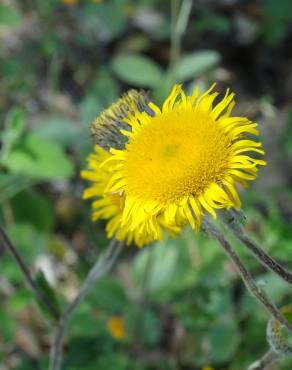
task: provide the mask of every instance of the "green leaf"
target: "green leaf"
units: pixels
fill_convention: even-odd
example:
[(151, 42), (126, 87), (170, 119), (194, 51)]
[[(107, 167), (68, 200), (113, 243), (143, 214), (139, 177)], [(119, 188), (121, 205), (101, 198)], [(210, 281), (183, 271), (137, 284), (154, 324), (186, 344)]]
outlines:
[(24, 131), (25, 125), (25, 115), (22, 109), (17, 107), (13, 107), (8, 113), (6, 117), (4, 130), (1, 134), (1, 139), (3, 143), (1, 150), (1, 161), (5, 162), (7, 156), (11, 150), (13, 146), (19, 139), (22, 135)]
[[(2, 340), (2, 337), (5, 342), (11, 342), (13, 339), (15, 331), (17, 327), (17, 324), (15, 320), (11, 315), (11, 314), (7, 312), (1, 306), (0, 311), (0, 328), (1, 338)], [(3, 346), (2, 344), (1, 347)]]
[(35, 228), (48, 233), (52, 231), (54, 224), (54, 211), (53, 207), (52, 202), (44, 196), (37, 193), (31, 190), (32, 191), (24, 191), (16, 195), (11, 199), (11, 203), (15, 220), (18, 223), (24, 222), (32, 224)]
[[(118, 99), (120, 94), (118, 83), (117, 81), (107, 69), (100, 68), (97, 73), (91, 84), (91, 86), (87, 96), (90, 95), (95, 98), (95, 104), (100, 104), (104, 110), (105, 109)], [(106, 95), (105, 93), (106, 90)], [(88, 125), (88, 120), (87, 123)]]
[(87, 48), (94, 48), (98, 40), (100, 40), (100, 33), (102, 33), (102, 39), (108, 42), (113, 39), (120, 36), (124, 32), (127, 27), (127, 19), (129, 15), (127, 8), (128, 0), (113, 0), (109, 1), (99, 1), (98, 3), (95, 1), (87, 1), (82, 4), (82, 6), (79, 6), (74, 19), (77, 21), (78, 32), (76, 34), (75, 40), (77, 44)]
[(8, 173), (0, 173), (0, 204), (12, 197), (19, 192), (23, 190), (32, 185), (32, 181), (25, 177), (20, 175)]
[(34, 295), (31, 290), (25, 289), (24, 289), (16, 291), (10, 298), (9, 301), (9, 307), (15, 312), (21, 311), (27, 307), (31, 302), (34, 296)]
[(280, 7), (277, 1), (271, 0), (263, 0), (263, 21), (262, 30), (264, 38), (268, 45), (273, 46), (278, 46), (284, 39), (287, 34), (287, 28), (292, 19), (292, 4), (291, 0), (282, 0)]
[(80, 105), (80, 115), (81, 121), (84, 126), (88, 132), (88, 139), (89, 137), (89, 126), (92, 121), (96, 118), (105, 107), (104, 106), (100, 101), (94, 94), (87, 94), (89, 95), (85, 96)]
[[(109, 334), (103, 335), (102, 334), (97, 322), (95, 327), (93, 322), (90, 332), (95, 328), (95, 334), (85, 336), (75, 336), (69, 343), (67, 355), (64, 362), (64, 369), (69, 370), (107, 370), (111, 369), (118, 370), (126, 370), (131, 369), (140, 370), (141, 368), (135, 364), (132, 364), (130, 358), (125, 350), (121, 352), (117, 347), (113, 347), (113, 342), (111, 339)], [(82, 326), (82, 321), (79, 321), (79, 326)]]
[[(75, 314), (74, 314), (70, 323), (70, 332), (73, 337), (87, 337), (91, 335), (96, 336), (98, 330), (98, 326), (100, 323), (98, 319), (94, 313), (94, 306), (86, 302), (82, 302), (78, 308)], [(79, 324), (82, 323), (82, 325)]]
[(144, 346), (149, 347), (158, 345), (158, 343), (161, 337), (161, 328), (160, 324), (159, 319), (155, 310), (147, 309), (146, 306), (143, 310), (139, 309), (133, 310), (133, 308), (129, 308), (129, 313), (127, 309), (129, 327), (133, 332), (137, 331), (137, 335)]
[(113, 58), (111, 62), (111, 67), (116, 75), (123, 81), (127, 83), (132, 85), (144, 87), (153, 88), (159, 85), (162, 79), (163, 74), (161, 68), (154, 61), (149, 58), (145, 56), (131, 54), (133, 55), (119, 55)]
[(60, 146), (54, 143), (34, 134), (31, 134), (24, 137), (9, 154), (5, 164), (11, 172), (22, 174), (34, 179), (44, 180), (61, 179), (69, 179), (73, 174), (73, 165)]
[(234, 354), (237, 348), (239, 341), (239, 334), (236, 325), (235, 320), (234, 322), (232, 318), (225, 322), (226, 323), (221, 322), (217, 324), (215, 324), (207, 334), (208, 340), (209, 345), (211, 350), (211, 357), (215, 363), (222, 363), (228, 361)]
[(211, 50), (203, 50), (188, 54), (187, 54), (182, 57), (174, 68), (174, 73), (176, 81), (181, 82), (197, 77), (207, 72), (216, 67), (220, 60), (220, 56), (218, 52)]
[(14, 6), (1, 4), (0, 7), (0, 27), (2, 26), (6, 26), (13, 27), (17, 26), (21, 23), (22, 19), (21, 15), (17, 8)]
[(89, 132), (88, 126), (99, 114), (102, 111), (108, 107), (118, 99), (120, 94), (119, 93), (118, 83), (115, 78), (114, 79), (108, 70), (99, 69), (91, 84), (90, 88), (82, 101), (80, 105), (80, 117), (81, 121)]
[(105, 1), (101, 4), (98, 4), (98, 7), (94, 4), (87, 6), (88, 11), (86, 15), (86, 22), (90, 21), (90, 14), (92, 19), (92, 23), (97, 18), (101, 21), (104, 32), (106, 32), (108, 38), (112, 39), (121, 35), (127, 27), (127, 18), (129, 14), (127, 12), (127, 7), (128, 3), (127, 0), (113, 0), (109, 1)]
[(152, 95), (153, 99), (156, 103), (157, 104), (161, 106), (169, 94), (172, 88), (173, 84), (173, 77), (171, 73), (171, 71), (169, 71), (169, 72), (165, 74), (163, 79), (162, 79), (160, 84), (153, 90)]
[(263, 7), (264, 15), (268, 18), (272, 19), (275, 23), (276, 20), (286, 21), (288, 21), (292, 20), (292, 4), (290, 0), (282, 0), (281, 2), (281, 6), (274, 0), (264, 0), (263, 3)]
[(94, 307), (98, 305), (103, 308), (114, 313), (123, 310), (127, 302), (124, 290), (120, 282), (115, 279), (110, 277), (107, 277), (102, 279), (96, 284), (96, 288), (94, 290), (91, 294), (90, 299)]
[(146, 291), (154, 297), (159, 300), (163, 299), (167, 293), (172, 290), (174, 281), (178, 278), (181, 270), (179, 265), (180, 251), (174, 243), (164, 243), (160, 242), (148, 247), (139, 253), (134, 261), (133, 270), (133, 276), (138, 288), (140, 288), (142, 292)]
[(232, 28), (232, 26), (231, 19), (228, 17), (219, 13), (208, 10), (210, 9), (205, 9), (199, 17), (195, 25), (196, 30), (200, 33), (202, 32), (209, 31), (224, 34), (231, 32)]
[(47, 234), (44, 233), (37, 229), (31, 224), (23, 222), (23, 223), (19, 222), (9, 227), (8, 233), (12, 241), (19, 252), (28, 264), (33, 264), (36, 258), (45, 251), (47, 250), (48, 238)]
[(72, 144), (73, 144), (75, 140), (77, 141), (78, 136), (80, 133), (80, 128), (72, 121), (68, 119), (61, 117), (53, 116), (41, 122), (37, 122), (36, 126), (33, 131), (33, 133), (45, 139), (49, 139), (50, 141), (58, 144), (63, 147), (67, 147)]
[[(55, 308), (59, 309), (59, 303), (56, 295), (55, 292), (49, 284), (43, 272), (42, 271), (38, 271), (35, 276), (35, 280), (40, 289), (48, 299)], [(48, 311), (46, 306), (42, 304), (38, 299), (37, 302), (40, 308), (47, 316), (51, 317), (51, 315)]]
[[(134, 369), (129, 363), (130, 361), (126, 354), (121, 352), (115, 352), (113, 353), (107, 354), (103, 354), (98, 358), (96, 362), (95, 367), (94, 366), (89, 370), (94, 370), (98, 368), (98, 369), (103, 370), (113, 369), (120, 370), (126, 370), (130, 368)], [(136, 370), (138, 368), (136, 367), (135, 367)]]

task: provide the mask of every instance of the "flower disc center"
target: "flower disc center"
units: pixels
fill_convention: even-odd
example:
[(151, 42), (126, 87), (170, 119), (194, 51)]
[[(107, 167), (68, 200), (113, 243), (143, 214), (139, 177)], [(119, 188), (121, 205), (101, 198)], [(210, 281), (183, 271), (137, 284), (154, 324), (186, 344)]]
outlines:
[(168, 201), (176, 201), (188, 195), (199, 195), (211, 182), (219, 180), (224, 174), (228, 164), (230, 140), (207, 115), (194, 108), (189, 110), (173, 111), (155, 116), (146, 124), (141, 126), (140, 130), (127, 146), (127, 152), (125, 160), (125, 174), (127, 185), (126, 192), (137, 196), (142, 199)]

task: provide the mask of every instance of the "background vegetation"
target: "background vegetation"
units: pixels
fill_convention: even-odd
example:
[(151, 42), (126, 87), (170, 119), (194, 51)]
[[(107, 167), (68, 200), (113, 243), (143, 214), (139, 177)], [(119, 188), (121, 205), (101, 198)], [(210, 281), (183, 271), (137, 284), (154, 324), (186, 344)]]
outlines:
[[(236, 92), (239, 105), (236, 111), (259, 122), (267, 155), (268, 166), (260, 171), (260, 177), (252, 188), (242, 193), (243, 207), (248, 216), (247, 228), (269, 253), (292, 269), (292, 47), (292, 2), (288, 0), (198, 0), (191, 4), (190, 18), (182, 37), (181, 49), (174, 55), (171, 46), (171, 15), (169, 2), (161, 0), (20, 0), (2, 0), (0, 6), (0, 114), (1, 118), (0, 187), (0, 209), (1, 221), (19, 251), (36, 276), (39, 285), (48, 292), (61, 308), (73, 298), (90, 267), (107, 244), (103, 223), (92, 224), (90, 220), (90, 204), (80, 200), (84, 184), (79, 175), (92, 148), (89, 127), (92, 120), (105, 108), (131, 87), (144, 88), (159, 102), (166, 96), (173, 81), (184, 82), (188, 90), (196, 83), (205, 87), (215, 80), (221, 93), (229, 86)], [(261, 356), (268, 348), (265, 337), (267, 314), (248, 294), (230, 263), (215, 242), (207, 239), (202, 233), (195, 235), (188, 228), (181, 237), (153, 245), (140, 250), (133, 246), (126, 249), (114, 270), (98, 283), (88, 299), (79, 308), (70, 324), (66, 339), (64, 370), (149, 370), (200, 369), (208, 365), (218, 370), (241, 370)], [(47, 370), (51, 327), (43, 321), (44, 309), (37, 305), (11, 255), (0, 247), (0, 370)], [(291, 290), (276, 277), (265, 271), (239, 247), (239, 251), (258, 280), (280, 306), (292, 302)], [(276, 368), (290, 370), (292, 361), (288, 359)]]

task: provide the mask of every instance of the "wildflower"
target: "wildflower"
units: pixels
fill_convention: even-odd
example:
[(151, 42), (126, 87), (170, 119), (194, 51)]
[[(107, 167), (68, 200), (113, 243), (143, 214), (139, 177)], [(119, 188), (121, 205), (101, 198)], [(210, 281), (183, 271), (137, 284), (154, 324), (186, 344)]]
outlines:
[(119, 316), (112, 316), (107, 322), (107, 328), (109, 332), (114, 339), (120, 340), (124, 338), (125, 336), (124, 319)]
[(247, 187), (247, 181), (255, 179), (258, 171), (257, 165), (266, 165), (265, 161), (253, 157), (254, 153), (264, 154), (261, 144), (253, 138), (258, 136), (257, 124), (244, 117), (232, 117), (231, 112), (234, 105), (234, 94), (228, 91), (219, 103), (213, 104), (219, 93), (213, 92), (214, 85), (201, 96), (197, 87), (190, 96), (186, 96), (180, 85), (175, 85), (169, 96), (165, 101), (161, 109), (152, 102), (148, 103), (151, 113), (146, 110), (140, 110), (133, 104), (124, 119), (131, 129), (121, 129), (121, 132), (128, 140), (124, 148), (110, 148), (111, 156), (104, 162), (104, 166), (111, 166), (111, 176), (105, 189), (105, 193), (124, 197), (119, 222), (124, 233), (136, 233), (153, 240), (162, 239), (162, 227), (159, 220), (163, 220), (165, 229), (170, 225), (176, 225), (180, 228), (188, 221), (193, 229), (199, 229), (204, 212), (207, 211), (216, 219), (216, 208), (240, 208), (240, 201), (236, 188), (237, 182)]

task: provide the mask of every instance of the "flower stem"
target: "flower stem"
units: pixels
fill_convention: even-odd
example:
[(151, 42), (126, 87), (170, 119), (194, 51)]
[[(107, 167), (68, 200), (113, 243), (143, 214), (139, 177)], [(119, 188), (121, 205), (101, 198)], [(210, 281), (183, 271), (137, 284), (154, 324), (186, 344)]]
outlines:
[(32, 290), (37, 298), (47, 309), (55, 320), (58, 320), (60, 316), (57, 309), (39, 287), (32, 277), (29, 269), (19, 253), (13, 244), (10, 240), (2, 227), (0, 225), (0, 239), (1, 245), (7, 249), (11, 254), (22, 272), (24, 277), (27, 284)]
[(53, 343), (51, 348), (50, 359), (50, 363), (49, 370), (60, 370), (62, 362), (62, 350), (65, 332), (69, 321), (77, 308), (81, 304), (88, 294), (93, 287), (97, 280), (107, 272), (112, 266), (120, 253), (124, 243), (112, 239), (104, 254), (101, 255), (96, 262), (89, 272), (76, 297), (67, 308), (64, 313), (60, 318), (55, 328)]
[(254, 255), (255, 255), (260, 263), (274, 272), (281, 278), (285, 281), (292, 285), (292, 274), (289, 272), (276, 261), (271, 257), (254, 241), (247, 235), (238, 219), (238, 215), (237, 215), (236, 211), (232, 210), (231, 211), (223, 213), (223, 217), (224, 223), (227, 227), (238, 240)]
[(264, 356), (259, 360), (253, 363), (249, 366), (247, 370), (267, 370), (279, 359), (279, 355), (273, 351), (271, 350), (267, 352), (266, 352)]
[(288, 330), (292, 333), (292, 326), (287, 320), (281, 313), (275, 305), (267, 296), (257, 285), (253, 279), (252, 275), (249, 272), (245, 267), (240, 258), (235, 251), (228, 241), (227, 241), (222, 232), (205, 218), (204, 217), (202, 224), (204, 228), (208, 235), (216, 239), (223, 248), (227, 255), (229, 256), (240, 275), (247, 288), (250, 292), (266, 309), (273, 317), (277, 320)]
[(179, 0), (171, 0), (171, 46), (170, 65), (171, 69), (174, 67), (180, 56), (181, 50), (181, 39), (186, 29), (191, 11), (192, 5), (192, 0), (183, 0), (181, 5), (179, 8)]

